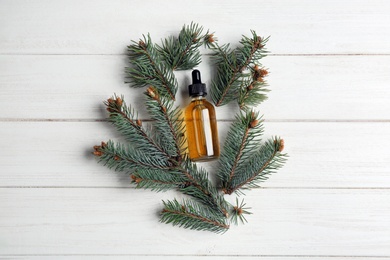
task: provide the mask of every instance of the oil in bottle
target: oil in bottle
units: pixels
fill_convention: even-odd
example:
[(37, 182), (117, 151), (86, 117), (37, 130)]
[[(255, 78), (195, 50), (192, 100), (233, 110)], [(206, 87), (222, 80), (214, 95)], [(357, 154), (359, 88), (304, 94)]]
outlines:
[(216, 115), (214, 106), (204, 98), (207, 94), (206, 85), (201, 82), (201, 76), (199, 70), (194, 70), (192, 73), (192, 83), (189, 87), (189, 94), (192, 99), (190, 104), (185, 109), (186, 132), (188, 149), (190, 159), (194, 161), (206, 161), (215, 159), (219, 157), (220, 152), (218, 135)]

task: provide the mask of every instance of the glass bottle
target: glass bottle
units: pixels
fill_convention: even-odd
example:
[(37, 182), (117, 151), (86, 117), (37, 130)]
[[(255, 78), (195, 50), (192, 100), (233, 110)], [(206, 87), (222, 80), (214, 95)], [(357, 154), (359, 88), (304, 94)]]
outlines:
[(186, 134), (189, 156), (192, 161), (207, 161), (215, 159), (219, 157), (220, 153), (216, 115), (214, 106), (205, 99), (207, 93), (205, 84), (201, 82), (201, 78), (199, 70), (194, 70), (192, 73), (192, 85), (189, 85), (189, 94), (192, 99), (190, 104), (185, 109)]

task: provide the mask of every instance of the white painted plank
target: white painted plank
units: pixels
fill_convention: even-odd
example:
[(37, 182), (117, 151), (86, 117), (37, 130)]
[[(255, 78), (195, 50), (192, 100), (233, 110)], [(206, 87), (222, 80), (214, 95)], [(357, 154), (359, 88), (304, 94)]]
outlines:
[(195, 21), (216, 32), (221, 42), (238, 42), (242, 34), (249, 34), (251, 28), (265, 36), (272, 35), (268, 48), (274, 53), (315, 53), (390, 53), (390, 5), (388, 1), (382, 0), (362, 1), (312, 0), (274, 1), (258, 1), (254, 0), (238, 1), (231, 0), (227, 1), (165, 1), (163, 6), (159, 0), (139, 1), (114, 1), (94, 0), (84, 1), (70, 0), (45, 1), (3, 0), (0, 4), (0, 53), (13, 54), (47, 53), (64, 54), (122, 54), (130, 41), (139, 39), (141, 35), (150, 32), (158, 43), (162, 37), (178, 33), (183, 25)]
[(158, 223), (158, 213), (161, 209), (161, 199), (168, 199), (177, 195), (170, 193), (155, 194), (148, 191), (129, 189), (0, 189), (0, 239), (1, 243), (0, 254), (113, 254), (146, 255), (247, 256), (259, 255), (278, 256), (290, 255), (339, 256), (390, 256), (390, 203), (390, 193), (386, 190), (302, 190), (286, 189), (258, 190), (249, 192), (245, 198), (253, 213), (248, 218), (249, 224), (238, 226), (234, 226), (227, 233), (220, 235), (207, 232), (195, 232)]
[[(337, 56), (279, 57), (271, 56), (264, 59), (264, 66), (270, 68), (271, 73), (268, 79), (270, 87), (269, 99), (259, 106), (266, 119), (289, 120), (299, 119), (312, 120), (390, 120), (390, 93), (388, 84), (390, 80), (390, 59), (386, 56)], [(126, 56), (33, 56), (1, 56), (0, 71), (0, 119), (76, 119), (99, 120), (107, 118), (102, 102), (114, 93), (125, 95), (126, 100), (138, 110), (142, 118), (150, 118), (144, 109), (143, 89), (131, 89), (124, 83), (125, 77)], [(176, 73), (180, 87), (177, 104), (183, 108), (189, 102), (187, 86), (190, 82), (190, 71)], [(232, 119), (237, 108), (235, 104), (217, 108), (218, 119)], [(210, 87), (211, 78), (209, 62), (206, 58), (200, 68), (204, 82)]]
[[(153, 256), (147, 255), (121, 255), (115, 254), (102, 255), (72, 255), (53, 255), (23, 255), (25, 256), (16, 255), (0, 256), (0, 259), (34, 259), (41, 259), (43, 260), (50, 259), (50, 260), (54, 258), (59, 260), (68, 259), (91, 259), (96, 260), (119, 259), (124, 259), (157, 260), (163, 259), (182, 260), (200, 260), (198, 259), (205, 260), (207, 259), (212, 260), (235, 260), (250, 259), (273, 260), (299, 260), (303, 259), (308, 260), (359, 260), (363, 257), (355, 256), (345, 256), (341, 257), (327, 256), (301, 256), (266, 256), (262, 255), (246, 256), (232, 256), (198, 255), (191, 256), (183, 255), (176, 256), (174, 255), (157, 255)], [(390, 259), (390, 257), (378, 257), (364, 256), (364, 260), (377, 260)]]
[[(286, 166), (272, 176), (263, 186), (268, 188), (275, 187), (299, 187), (308, 188), (315, 187), (330, 188), (369, 188), (390, 187), (390, 154), (387, 149), (390, 145), (390, 123), (299, 123), (265, 122), (265, 136), (277, 135), (285, 138), (285, 150), (290, 156)], [(0, 122), (0, 142), (4, 148), (0, 150), (0, 186), (42, 186), (49, 187), (53, 186), (102, 187), (131, 187), (128, 175), (116, 173), (98, 164), (91, 154), (93, 146), (110, 138), (118, 138), (116, 130), (105, 122)], [(230, 124), (226, 122), (219, 122), (219, 130), (222, 143)], [(218, 164), (214, 163), (202, 164), (213, 173)]]

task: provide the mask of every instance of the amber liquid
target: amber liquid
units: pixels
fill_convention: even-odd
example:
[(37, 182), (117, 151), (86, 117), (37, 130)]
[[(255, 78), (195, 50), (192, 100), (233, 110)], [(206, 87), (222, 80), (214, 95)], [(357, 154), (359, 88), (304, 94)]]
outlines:
[(185, 111), (186, 133), (188, 149), (190, 159), (194, 161), (206, 161), (215, 159), (219, 157), (220, 153), (218, 134), (216, 116), (214, 107), (202, 96), (193, 98), (191, 103), (187, 107)]

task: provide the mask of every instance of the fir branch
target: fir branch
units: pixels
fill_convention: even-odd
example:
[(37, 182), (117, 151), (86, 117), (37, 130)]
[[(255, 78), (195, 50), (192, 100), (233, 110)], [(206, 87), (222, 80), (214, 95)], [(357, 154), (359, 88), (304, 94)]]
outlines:
[(246, 72), (251, 65), (255, 65), (261, 57), (264, 57), (266, 52), (264, 48), (265, 44), (268, 40), (268, 38), (262, 38), (256, 34), (256, 32), (252, 30), (252, 37), (251, 38), (244, 36), (243, 37), (240, 42), (241, 46), (235, 49), (230, 49), (229, 45), (224, 45), (215, 47), (213, 56), (214, 62), (217, 66), (217, 77), (212, 81), (211, 95), (216, 106), (224, 105), (234, 100), (239, 99), (241, 90), (250, 86), (247, 84), (251, 74)]
[(176, 189), (184, 184), (186, 180), (183, 177), (180, 172), (174, 169), (166, 170), (160, 170), (142, 169), (135, 172), (131, 175), (132, 182), (136, 184), (136, 188), (150, 189), (153, 191), (164, 191), (172, 189)]
[(226, 232), (229, 228), (229, 226), (226, 222), (226, 218), (220, 216), (216, 214), (208, 208), (198, 203), (193, 202), (189, 201), (185, 201), (181, 204), (176, 200), (171, 201), (163, 201), (164, 207), (161, 213), (161, 223), (170, 223), (175, 226), (178, 225), (178, 226), (194, 230), (205, 230), (220, 233)]
[(266, 88), (267, 84), (263, 78), (268, 75), (268, 71), (264, 68), (260, 68), (257, 64), (254, 67), (250, 67), (252, 78), (245, 79), (244, 86), (248, 87), (242, 87), (239, 92), (238, 102), (240, 109), (247, 109), (252, 106), (256, 106), (267, 99), (266, 92), (270, 92)]
[(216, 48), (217, 43), (217, 39), (214, 35), (214, 33), (209, 33), (209, 30), (204, 37), (203, 40), (203, 44), (204, 42), (205, 47), (212, 49)]
[(133, 172), (137, 170), (142, 169), (149, 170), (147, 169), (162, 170), (168, 170), (172, 167), (167, 160), (160, 160), (160, 158), (149, 156), (140, 150), (135, 148), (130, 145), (126, 145), (121, 143), (116, 143), (110, 139), (107, 143), (102, 142), (102, 146), (94, 146), (95, 151), (94, 154), (99, 157), (99, 162), (103, 163), (107, 167), (116, 171), (124, 171)]
[(245, 69), (250, 65), (256, 63), (256, 61), (264, 57), (265, 52), (263, 48), (265, 44), (268, 40), (268, 38), (264, 39), (257, 35), (255, 31), (251, 29), (252, 36), (251, 38), (244, 35), (240, 42), (241, 46), (237, 48), (238, 63), (239, 67), (239, 71), (243, 71)]
[[(115, 146), (111, 142), (98, 148), (96, 152), (102, 162), (110, 168), (122, 171), (126, 170), (132, 173), (132, 179), (137, 188), (143, 188), (159, 191), (176, 188), (185, 194), (189, 195), (223, 215), (227, 214), (226, 206), (222, 197), (209, 181), (207, 172), (200, 168), (200, 169), (186, 157), (182, 159), (182, 150), (185, 140), (183, 132), (184, 127), (180, 109), (174, 108), (173, 101), (165, 97), (160, 96), (156, 89), (149, 87), (145, 93), (147, 97), (146, 106), (154, 121), (154, 128), (156, 135), (152, 136), (146, 131), (132, 109), (128, 107), (123, 99), (115, 96), (111, 98), (105, 103), (110, 114), (110, 120), (117, 126), (118, 130), (124, 134), (131, 143), (126, 149), (130, 151), (129, 153), (125, 152), (124, 145), (119, 144)], [(157, 166), (156, 168), (154, 164), (148, 165), (149, 161), (145, 161), (144, 156), (147, 158), (151, 157), (164, 164)], [(129, 157), (135, 150), (140, 154), (135, 157)], [(158, 136), (164, 136), (159, 139)]]
[(237, 168), (247, 160), (249, 156), (257, 146), (259, 141), (258, 139), (263, 131), (263, 127), (261, 123), (261, 119), (258, 114), (252, 111), (247, 111), (236, 116), (234, 123), (231, 126), (226, 138), (222, 152), (220, 156), (218, 176), (222, 183), (222, 189), (229, 189), (232, 180), (236, 174)]
[(282, 167), (286, 160), (287, 155), (281, 153), (284, 148), (284, 143), (283, 139), (278, 138), (274, 138), (269, 140), (262, 145), (259, 150), (252, 155), (245, 164), (237, 170), (237, 172), (230, 182), (230, 186), (224, 189), (223, 191), (228, 194), (232, 194), (234, 192), (241, 192), (241, 189), (253, 188), (258, 187), (258, 183), (262, 181), (267, 180), (269, 175), (276, 171), (278, 169)]
[(182, 159), (182, 154), (185, 149), (185, 144), (186, 140), (184, 135), (184, 131), (185, 127), (182, 118), (182, 111), (179, 107), (174, 108), (174, 104), (172, 100), (160, 95), (158, 91), (153, 87), (149, 87), (145, 93), (147, 97), (146, 106), (148, 111), (155, 122), (154, 125), (159, 134), (164, 137), (160, 139), (164, 148), (165, 146), (167, 150), (171, 157), (176, 158), (176, 161), (180, 163)]
[(233, 207), (231, 211), (231, 218), (230, 216), (231, 222), (232, 222), (237, 225), (239, 221), (244, 224), (245, 223), (247, 222), (245, 215), (247, 215), (252, 214), (252, 213), (248, 211), (249, 207), (244, 207), (247, 205), (245, 204), (243, 199), (240, 203), (238, 200), (238, 198), (236, 198), (236, 206)]
[(217, 68), (217, 72), (215, 78), (212, 80), (210, 92), (211, 92), (211, 97), (213, 101), (216, 106), (224, 105), (236, 98), (238, 94), (238, 90), (241, 86), (238, 76), (238, 72), (236, 72), (238, 66), (237, 61), (236, 52), (230, 49), (229, 44), (221, 46), (216, 45), (212, 59)]
[(128, 46), (129, 63), (133, 66), (126, 68), (127, 73), (133, 84), (133, 87), (142, 87), (152, 85), (156, 87), (160, 93), (174, 100), (178, 87), (176, 79), (171, 69), (167, 68), (162, 62), (162, 59), (159, 54), (156, 47), (152, 42), (150, 35), (142, 39)]
[(170, 159), (170, 155), (163, 145), (158, 140), (157, 136), (152, 134), (153, 133), (152, 129), (147, 129), (143, 127), (142, 122), (138, 117), (134, 110), (129, 106), (127, 106), (124, 100), (123, 95), (121, 98), (114, 95), (114, 96), (110, 98), (104, 103), (106, 106), (109, 113), (109, 120), (126, 139), (134, 146), (138, 149), (142, 150), (143, 152), (161, 160), (165, 161)]
[(203, 44), (202, 40), (206, 37), (202, 35), (203, 27), (202, 27), (195, 23), (191, 23), (188, 27), (184, 25), (182, 29), (179, 34), (178, 39), (172, 36), (166, 39), (162, 42), (162, 46), (157, 46), (157, 49), (161, 54), (165, 62), (166, 62), (170, 69), (175, 70), (186, 70), (191, 69), (199, 65), (201, 61), (201, 55), (199, 49)]
[(195, 199), (217, 212), (223, 216), (227, 216), (228, 212), (228, 205), (221, 194), (218, 191), (211, 183), (208, 177), (208, 173), (202, 168), (198, 168), (195, 163), (191, 162), (188, 157), (184, 159), (182, 166), (182, 170), (183, 175), (188, 179), (184, 186), (180, 187), (180, 191), (195, 198)]

